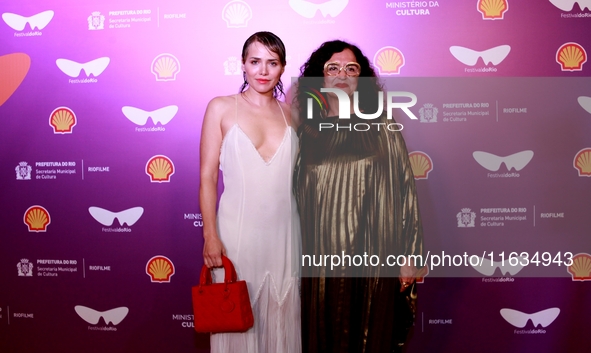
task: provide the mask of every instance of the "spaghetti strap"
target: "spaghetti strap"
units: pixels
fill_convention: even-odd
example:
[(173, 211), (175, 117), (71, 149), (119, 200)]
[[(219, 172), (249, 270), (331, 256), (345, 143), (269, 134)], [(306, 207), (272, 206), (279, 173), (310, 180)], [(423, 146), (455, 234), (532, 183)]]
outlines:
[(283, 110), (281, 106), (281, 105), (277, 99), (274, 101), (276, 101), (281, 111), (284, 121), (286, 125), (286, 127), (289, 127), (289, 125), (287, 121)]
[(238, 100), (237, 98), (238, 94), (236, 94), (235, 97), (235, 124), (238, 124)]

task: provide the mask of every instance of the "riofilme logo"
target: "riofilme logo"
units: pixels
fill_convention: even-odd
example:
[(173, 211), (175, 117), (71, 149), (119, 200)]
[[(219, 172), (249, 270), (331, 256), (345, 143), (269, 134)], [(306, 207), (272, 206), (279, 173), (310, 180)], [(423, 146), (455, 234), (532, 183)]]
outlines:
[(248, 26), (248, 22), (252, 17), (252, 11), (249, 5), (245, 1), (239, 0), (234, 0), (227, 3), (224, 7), (222, 11), (222, 19), (225, 21), (228, 28), (239, 28)]
[(2, 106), (21, 84), (28, 72), (30, 67), (30, 58), (27, 54), (21, 53), (14, 53), (0, 56), (0, 75), (2, 78), (2, 84), (0, 84), (0, 106)]
[(587, 55), (585, 50), (579, 43), (569, 42), (562, 45), (557, 51), (556, 55), (556, 59), (557, 63), (561, 66), (561, 71), (582, 71), (582, 66), (587, 60)]
[(499, 171), (501, 164), (505, 163), (506, 168), (510, 171), (513, 167), (517, 171), (521, 170), (530, 162), (534, 155), (534, 152), (530, 150), (526, 150), (504, 157), (500, 157), (490, 153), (481, 151), (477, 151), (473, 152), (473, 157), (481, 166), (490, 171)]
[(73, 127), (77, 124), (77, 120), (74, 111), (67, 107), (58, 107), (51, 112), (49, 119), (49, 124), (53, 129), (55, 134), (68, 134), (72, 133)]
[(591, 114), (591, 97), (581, 96), (579, 97), (578, 98), (578, 102), (582, 108), (590, 114)]
[(145, 111), (141, 109), (130, 106), (124, 106), (122, 109), (123, 114), (131, 121), (135, 124), (141, 126), (145, 125), (151, 116), (154, 126), (158, 123), (165, 125), (172, 120), (178, 111), (178, 107), (174, 105), (168, 106), (151, 111)]
[(165, 283), (169, 283), (171, 276), (175, 274), (175, 269), (173, 264), (171, 260), (164, 256), (160, 255), (152, 257), (147, 263), (146, 268), (146, 274), (151, 278), (151, 282)]
[(581, 10), (587, 9), (591, 9), (591, 1), (587, 0), (550, 0), (551, 3), (558, 8), (563, 11), (571, 11), (574, 7), (574, 3), (578, 3)]
[(514, 326), (520, 328), (525, 327), (528, 321), (531, 320), (535, 328), (539, 325), (545, 327), (549, 326), (558, 316), (560, 312), (560, 308), (551, 308), (540, 311), (535, 313), (529, 314), (524, 313), (516, 310), (507, 308), (500, 309), (501, 316), (509, 323)]
[(23, 31), (28, 23), (32, 31), (36, 28), (40, 30), (44, 29), (49, 23), (52, 19), (54, 15), (54, 11), (49, 10), (27, 17), (12, 13), (3, 13), (2, 16), (3, 19), (8, 26), (17, 31)]
[(424, 179), (428, 179), (428, 175), (433, 169), (433, 162), (429, 155), (421, 151), (414, 151), (409, 153), (409, 157), (413, 172), (415, 180)]
[(74, 309), (79, 316), (85, 321), (90, 324), (94, 325), (98, 324), (101, 317), (102, 317), (106, 325), (110, 324), (117, 325), (128, 315), (129, 309), (126, 307), (120, 307), (100, 312), (91, 308), (80, 305), (76, 305)]
[(333, 19), (337, 16), (345, 9), (348, 4), (349, 0), (329, 0), (325, 2), (321, 3), (314, 3), (304, 0), (289, 0), (289, 4), (293, 10), (303, 17), (308, 18), (313, 18), (316, 14), (319, 9), (322, 15), (325, 19), (329, 14)]
[(508, 11), (508, 0), (479, 0), (477, 3), (477, 10), (481, 13), (484, 20), (488, 20), (503, 19), (504, 13)]
[(405, 59), (403, 53), (398, 49), (389, 45), (378, 50), (374, 56), (373, 62), (375, 67), (379, 69), (378, 70), (380, 75), (393, 75), (400, 74), (400, 70), (405, 64)]
[(150, 158), (146, 165), (146, 173), (150, 178), (151, 182), (170, 182), (170, 177), (174, 174), (175, 170), (173, 162), (167, 157), (162, 155), (157, 155)]
[(47, 226), (51, 223), (51, 219), (49, 213), (43, 206), (35, 205), (28, 208), (24, 214), (23, 221), (27, 225), (29, 232), (44, 232), (47, 230)]
[(587, 253), (578, 253), (573, 257), (572, 261), (572, 265), (567, 268), (567, 272), (571, 274), (573, 281), (584, 281), (591, 280), (591, 255)]
[(79, 76), (81, 71), (84, 70), (85, 75), (89, 78), (91, 74), (95, 77), (97, 77), (106, 69), (110, 62), (110, 58), (106, 57), (102, 57), (90, 61), (85, 63), (80, 63), (67, 59), (60, 58), (56, 60), (56, 64), (59, 69), (65, 74), (71, 77), (75, 78)]
[(511, 49), (510, 45), (501, 45), (482, 51), (475, 51), (475, 50), (459, 46), (451, 46), (449, 49), (452, 55), (459, 61), (464, 64), (469, 66), (473, 66), (477, 64), (479, 58), (481, 58), (485, 65), (493, 64), (495, 66), (501, 63), (508, 55)]
[(176, 76), (181, 70), (180, 63), (174, 55), (166, 53), (164, 53), (157, 56), (153, 61), (151, 67), (151, 71), (154, 75), (157, 81), (172, 81), (176, 80)]
[(584, 148), (577, 153), (574, 158), (573, 163), (573, 167), (577, 170), (580, 177), (591, 177), (591, 148)]

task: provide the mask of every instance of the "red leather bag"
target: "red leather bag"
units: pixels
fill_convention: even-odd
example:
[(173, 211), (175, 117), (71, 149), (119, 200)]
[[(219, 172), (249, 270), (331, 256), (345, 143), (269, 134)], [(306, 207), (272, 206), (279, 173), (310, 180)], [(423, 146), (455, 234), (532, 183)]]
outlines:
[(244, 332), (254, 325), (254, 319), (246, 283), (244, 280), (237, 281), (237, 275), (234, 267), (231, 261), (226, 257), (222, 255), (222, 261), (225, 272), (224, 283), (212, 283), (211, 271), (204, 265), (201, 272), (199, 285), (192, 287), (192, 297), (194, 316), (194, 327), (197, 332), (205, 333), (208, 332), (214, 333), (227, 332)]

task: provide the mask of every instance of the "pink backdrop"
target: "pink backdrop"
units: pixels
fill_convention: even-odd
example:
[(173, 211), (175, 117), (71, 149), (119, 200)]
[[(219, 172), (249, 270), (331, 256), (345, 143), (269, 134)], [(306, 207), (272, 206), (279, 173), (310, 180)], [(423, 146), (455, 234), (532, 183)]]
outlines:
[[(591, 314), (591, 252), (588, 222), (591, 205), (591, 79), (587, 54), (591, 48), (591, 12), (583, 0), (521, 1), (510, 0), (428, 1), (294, 0), (174, 1), (26, 1), (0, 3), (0, 138), (1, 194), (0, 231), (0, 352), (208, 352), (208, 336), (193, 333), (190, 287), (196, 284), (201, 266), (202, 225), (198, 201), (200, 124), (207, 102), (214, 96), (235, 93), (241, 84), (240, 55), (243, 42), (255, 31), (270, 30), (285, 40), (289, 60), (283, 80), (287, 87), (309, 54), (325, 40), (343, 39), (357, 44), (376, 66), (389, 90), (412, 92), (418, 100), (411, 110), (418, 119), (397, 115), (413, 159), (425, 232), (425, 248), (431, 253), (492, 255), (497, 263), (501, 252), (561, 254), (561, 265), (499, 266), (493, 274), (484, 274), (470, 266), (433, 268), (420, 283), (418, 316), (408, 344), (409, 351), (490, 352), (589, 352), (591, 345), (585, 331)], [(576, 256), (570, 273), (564, 263), (567, 251)]]

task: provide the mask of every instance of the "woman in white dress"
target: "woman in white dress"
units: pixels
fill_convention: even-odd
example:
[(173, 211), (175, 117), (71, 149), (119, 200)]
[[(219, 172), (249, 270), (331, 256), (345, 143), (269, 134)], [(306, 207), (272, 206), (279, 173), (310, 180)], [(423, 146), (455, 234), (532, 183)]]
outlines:
[[(257, 32), (245, 42), (242, 53), (242, 68), (245, 80), (239, 94), (214, 98), (209, 103), (203, 120), (200, 151), (200, 205), (204, 223), (204, 262), (209, 268), (221, 266), (221, 254), (226, 255), (234, 263), (239, 278), (247, 281), (254, 317), (254, 327), (243, 333), (211, 334), (211, 352), (270, 353), (301, 353), (299, 284), (295, 262), (299, 256), (299, 242), (300, 230), (296, 204), (292, 191), (292, 173), (298, 146), (297, 136), (292, 126), (289, 106), (276, 98), (284, 92), (280, 78), (286, 64), (285, 46), (277, 36), (269, 32)], [(217, 211), (218, 170), (222, 170), (224, 188)], [(218, 282), (223, 278), (223, 271), (218, 268), (217, 272)]]

